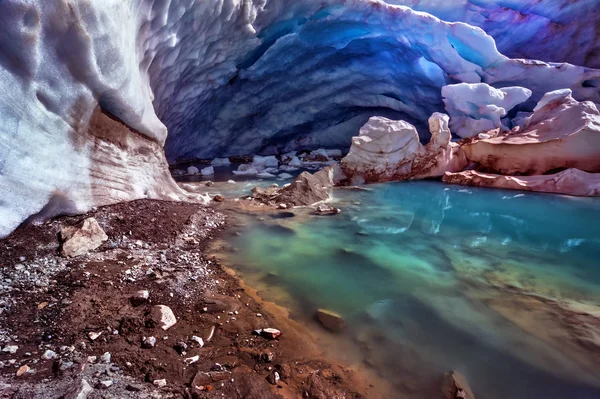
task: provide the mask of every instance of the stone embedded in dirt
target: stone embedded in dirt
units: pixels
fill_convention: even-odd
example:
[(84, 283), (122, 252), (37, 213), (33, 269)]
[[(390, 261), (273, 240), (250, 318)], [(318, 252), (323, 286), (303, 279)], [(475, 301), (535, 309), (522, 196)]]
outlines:
[(452, 372), (445, 373), (442, 386), (442, 391), (444, 399), (476, 399), (464, 375), (456, 371), (450, 371)]
[(268, 339), (275, 339), (282, 335), (281, 331), (278, 330), (274, 328), (266, 328), (261, 330), (261, 336)]
[(152, 320), (165, 331), (172, 327), (172, 326), (176, 324), (177, 320), (172, 310), (168, 306), (162, 305), (157, 305), (152, 308), (151, 315)]
[(199, 356), (197, 355), (192, 357), (184, 359), (184, 362), (186, 365), (190, 365), (194, 363), (198, 362), (199, 358)]
[(88, 335), (89, 339), (93, 341), (100, 337), (100, 334), (101, 336), (102, 332), (89, 332)]
[(138, 392), (142, 390), (143, 388), (143, 386), (142, 385), (132, 384), (128, 384), (125, 388), (125, 390), (132, 392)]
[(98, 248), (104, 242), (108, 240), (107, 236), (96, 220), (95, 218), (88, 218), (80, 224), (76, 226), (69, 226), (63, 227), (60, 233), (62, 242), (62, 249), (61, 254), (66, 257), (75, 257), (83, 255)]
[(70, 383), (71, 387), (66, 393), (63, 397), (66, 399), (86, 399), (94, 389), (90, 385), (84, 378), (74, 383)]
[(224, 202), (225, 200), (225, 198), (221, 195), (218, 194), (214, 196), (213, 199), (216, 202)]
[(192, 387), (203, 386), (216, 382), (226, 380), (231, 378), (231, 371), (216, 371), (206, 372), (198, 371), (194, 377), (191, 383)]
[(276, 385), (278, 384), (280, 380), (280, 376), (278, 372), (276, 371), (272, 371), (267, 377), (268, 382), (272, 384), (272, 385)]
[(180, 355), (185, 353), (187, 351), (188, 347), (188, 346), (185, 342), (181, 341), (177, 343), (176, 343), (173, 348), (174, 348), (176, 352), (180, 354)]
[(259, 357), (261, 362), (268, 363), (272, 362), (274, 360), (274, 356), (272, 352), (269, 350), (265, 350), (267, 351), (262, 352)]
[(215, 326), (211, 326), (211, 327), (208, 334), (207, 335), (206, 340), (205, 338), (204, 342), (207, 343), (211, 341), (214, 335), (216, 327)]
[(196, 336), (192, 336), (191, 338), (191, 342), (192, 341), (198, 345), (201, 349), (204, 345), (204, 340), (200, 337)]
[(286, 209), (288, 208), (287, 204), (283, 203), (278, 204), (278, 209)]
[(112, 380), (103, 380), (98, 383), (98, 388), (103, 389), (107, 389), (111, 387), (114, 383)]
[(57, 356), (57, 355), (54, 351), (50, 350), (46, 350), (42, 356), (42, 359), (46, 360), (50, 360), (56, 358)]
[(157, 340), (155, 337), (151, 336), (149, 337), (144, 337), (142, 341), (142, 347), (148, 349), (155, 347)]
[(18, 346), (14, 345), (7, 345), (9, 346), (5, 346), (2, 350), (3, 353), (15, 354), (17, 351), (18, 350)]
[(150, 294), (148, 290), (139, 290), (130, 298), (130, 302), (131, 302), (133, 306), (139, 306), (147, 302)]
[(338, 314), (332, 311), (327, 310), (323, 309), (319, 309), (316, 314), (317, 320), (327, 329), (333, 332), (337, 332), (341, 331), (345, 327), (345, 323), (342, 317)]
[(109, 352), (105, 352), (101, 357), (100, 359), (102, 363), (110, 363), (111, 361), (111, 353)]
[(166, 379), (162, 379), (158, 380), (154, 380), (153, 383), (156, 387), (164, 387), (168, 384), (167, 383)]
[(16, 375), (18, 377), (19, 377), (30, 371), (30, 367), (27, 365), (23, 365), (17, 370)]
[(87, 362), (90, 363), (95, 363), (97, 360), (97, 356), (88, 356), (87, 358)]

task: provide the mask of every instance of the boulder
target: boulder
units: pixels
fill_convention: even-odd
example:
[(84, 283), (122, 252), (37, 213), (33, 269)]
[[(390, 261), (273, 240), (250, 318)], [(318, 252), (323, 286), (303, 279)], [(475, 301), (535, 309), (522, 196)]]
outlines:
[(292, 204), (296, 206), (311, 206), (319, 202), (330, 199), (330, 190), (333, 185), (333, 170), (330, 166), (314, 174), (307, 172), (301, 173), (289, 186), (285, 186), (280, 190), (280, 194), (276, 200), (281, 203)]
[(571, 95), (570, 89), (547, 93), (537, 105), (533, 114), (523, 123), (524, 129), (516, 128), (510, 132), (489, 137), (476, 137), (461, 144), (467, 158), (477, 165), (477, 170), (504, 175), (540, 175), (572, 168), (591, 173), (600, 172), (600, 113), (593, 102), (578, 102)]
[(281, 331), (274, 328), (266, 328), (261, 330), (260, 335), (265, 338), (273, 340), (273, 339), (277, 339), (281, 335)]
[(345, 326), (345, 322), (341, 316), (335, 312), (323, 309), (319, 309), (316, 314), (317, 320), (327, 329), (333, 332), (339, 332), (343, 330)]
[(580, 196), (600, 196), (600, 173), (592, 174), (576, 169), (569, 169), (555, 174), (534, 176), (508, 176), (477, 172), (472, 170), (455, 173), (446, 173), (442, 180), (447, 183), (472, 186), (529, 191), (542, 192)]
[(346, 178), (345, 183), (354, 185), (367, 183), (429, 178), (442, 176), (446, 171), (454, 172), (463, 170), (468, 164), (458, 144), (450, 142), (451, 134), (448, 125), (449, 116), (435, 112), (429, 120), (429, 126), (432, 137), (429, 143), (425, 146), (421, 145), (416, 128), (407, 122), (403, 121), (395, 121), (381, 117), (373, 117), (360, 129), (360, 135), (352, 138), (352, 145), (348, 154), (340, 163), (341, 172)]
[(187, 168), (187, 174), (192, 175), (194, 175), (199, 174), (200, 170), (196, 167), (195, 166), (191, 166)]
[(140, 290), (130, 297), (130, 301), (133, 306), (139, 306), (147, 302), (150, 294), (148, 290)]
[(108, 240), (107, 236), (96, 220), (95, 218), (88, 218), (80, 224), (76, 226), (71, 226), (63, 227), (60, 233), (62, 241), (62, 248), (61, 252), (64, 257), (75, 257), (83, 255), (98, 248), (104, 242)]
[(442, 388), (443, 399), (476, 399), (465, 377), (460, 373), (456, 371), (452, 371), (445, 374), (443, 379)]
[(175, 316), (172, 310), (168, 306), (162, 305), (157, 305), (152, 308), (151, 315), (151, 319), (160, 327), (165, 331), (175, 325), (177, 321)]

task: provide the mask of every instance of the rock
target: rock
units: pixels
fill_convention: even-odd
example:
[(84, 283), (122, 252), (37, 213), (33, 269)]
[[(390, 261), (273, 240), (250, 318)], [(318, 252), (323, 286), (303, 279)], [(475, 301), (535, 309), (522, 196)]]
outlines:
[(85, 399), (92, 393), (93, 389), (90, 385), (85, 379), (81, 379), (71, 386), (71, 387), (64, 396), (64, 399)]
[(142, 385), (134, 384), (129, 384), (124, 388), (128, 391), (133, 392), (138, 392), (144, 389)]
[(319, 202), (330, 199), (330, 190), (333, 185), (333, 169), (326, 168), (314, 174), (306, 172), (301, 173), (289, 186), (285, 186), (280, 190), (280, 194), (277, 196), (276, 200), (281, 203), (291, 204), (295, 206), (311, 206)]
[(449, 116), (435, 112), (429, 120), (429, 127), (432, 137), (429, 143), (424, 146), (420, 143), (419, 137), (415, 127), (404, 121), (394, 121), (381, 117), (373, 117), (361, 128), (359, 136), (352, 139), (352, 145), (348, 154), (342, 160), (339, 165), (340, 171), (337, 175), (339, 180), (334, 182), (354, 185), (367, 183), (430, 178), (442, 176), (446, 172), (456, 172), (466, 169), (467, 161), (459, 145), (451, 142), (451, 135), (448, 125)]
[(274, 360), (274, 356), (272, 352), (269, 350), (267, 350), (261, 353), (259, 358), (261, 362), (269, 363), (273, 361)]
[(93, 341), (100, 337), (102, 333), (103, 332), (89, 332), (88, 335), (89, 339)]
[(210, 176), (214, 175), (214, 168), (211, 166), (204, 168), (201, 171), (201, 175), (204, 176)]
[(600, 173), (600, 112), (593, 102), (579, 102), (574, 99), (570, 90), (561, 90), (547, 93), (538, 104), (533, 113), (524, 123), (523, 129), (516, 128), (512, 131), (486, 139), (473, 138), (461, 144), (467, 158), (477, 166), (477, 170), (484, 170), (489, 173), (504, 175), (542, 175), (572, 168), (591, 173)]
[(343, 330), (345, 326), (345, 322), (341, 316), (335, 312), (323, 309), (319, 309), (316, 314), (317, 320), (327, 329), (333, 332), (339, 332)]
[(531, 90), (521, 87), (506, 87), (497, 89), (484, 83), (460, 83), (442, 87), (442, 94), (446, 109), (450, 117), (450, 127), (453, 132), (463, 138), (472, 137), (482, 132), (488, 131), (498, 128), (509, 130), (501, 121), (511, 109), (529, 99), (532, 94)]
[(227, 183), (230, 184), (234, 184), (237, 183), (233, 180), (228, 180)]
[(192, 357), (184, 359), (184, 362), (186, 365), (190, 365), (194, 363), (198, 362), (199, 358), (199, 356), (197, 355)]
[(131, 302), (133, 306), (139, 306), (147, 302), (150, 294), (148, 290), (139, 290), (131, 297), (130, 298), (130, 302)]
[(185, 342), (181, 341), (177, 343), (176, 343), (173, 348), (174, 348), (176, 352), (180, 354), (180, 355), (185, 353), (188, 349), (188, 345)]
[(61, 371), (65, 371), (70, 369), (73, 368), (74, 364), (74, 362), (69, 361), (67, 362), (63, 362), (61, 363), (59, 368)]
[(191, 166), (187, 168), (187, 174), (191, 175), (195, 175), (199, 174), (200, 170), (196, 167), (195, 166)]
[(110, 352), (106, 352), (100, 357), (100, 361), (103, 363), (107, 364), (111, 362), (111, 354)]
[(104, 242), (108, 240), (108, 238), (104, 231), (97, 222), (95, 218), (87, 218), (79, 226), (68, 226), (61, 229), (62, 248), (61, 252), (64, 257), (75, 257), (83, 255), (98, 248)]
[(286, 209), (289, 207), (285, 204), (283, 203), (279, 203), (281, 204), (278, 204), (277, 208), (280, 209)]
[(42, 359), (46, 360), (50, 360), (56, 358), (57, 356), (56, 352), (55, 352), (51, 350), (46, 350), (42, 356)]
[(103, 380), (98, 383), (98, 388), (103, 389), (107, 389), (111, 387), (114, 383), (112, 380)]
[(271, 371), (267, 377), (267, 381), (273, 385), (277, 385), (278, 384), (280, 380), (280, 376), (278, 372), (276, 371)]
[(225, 199), (222, 195), (218, 194), (214, 196), (213, 199), (216, 202), (224, 202), (225, 200)]
[(172, 310), (168, 306), (162, 305), (157, 305), (152, 308), (151, 315), (152, 320), (161, 328), (166, 331), (174, 325), (175, 325), (177, 321), (175, 316)]
[(206, 385), (221, 381), (226, 380), (231, 378), (231, 372), (227, 371), (216, 371), (206, 372), (198, 371), (195, 375), (191, 383), (192, 387)]
[(201, 349), (204, 345), (204, 340), (200, 337), (196, 336), (192, 336), (191, 339), (194, 343), (196, 343)]
[(167, 383), (166, 379), (158, 379), (160, 380), (155, 380), (153, 381), (153, 385), (160, 388), (160, 387), (164, 387), (168, 384)]
[(95, 363), (97, 360), (97, 356), (88, 356), (87, 358), (87, 362), (90, 363)]
[(535, 176), (508, 176), (477, 172), (472, 170), (455, 173), (446, 173), (443, 178), (444, 182), (452, 184), (458, 184), (470, 186), (485, 187), (562, 194), (577, 196), (600, 196), (600, 173), (593, 174), (581, 171), (577, 169), (567, 169), (567, 170), (554, 174)]
[(19, 377), (30, 371), (30, 367), (27, 365), (23, 365), (17, 370), (16, 375), (18, 377)]
[(15, 345), (7, 345), (9, 346), (5, 346), (2, 350), (3, 353), (14, 354), (16, 353), (19, 347)]
[(316, 214), (321, 215), (331, 215), (340, 213), (342, 211), (338, 208), (336, 208), (328, 205), (323, 204), (319, 205), (318, 205), (315, 211)]
[(212, 187), (214, 184), (214, 182), (212, 181), (207, 181), (204, 183), (206, 187)]
[(456, 371), (452, 371), (445, 374), (443, 380), (442, 387), (443, 399), (476, 399), (465, 377), (460, 373)]
[(142, 347), (147, 349), (154, 348), (157, 342), (157, 340), (155, 337), (151, 336), (149, 337), (143, 337), (142, 342)]
[(266, 328), (261, 330), (261, 336), (265, 338), (273, 340), (281, 336), (282, 332), (274, 328)]

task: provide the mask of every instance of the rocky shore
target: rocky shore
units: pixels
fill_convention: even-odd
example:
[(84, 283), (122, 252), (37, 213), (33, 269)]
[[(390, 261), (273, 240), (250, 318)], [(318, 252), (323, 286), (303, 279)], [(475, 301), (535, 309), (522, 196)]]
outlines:
[(0, 243), (0, 397), (5, 398), (296, 398), (341, 398), (384, 397), (352, 370), (325, 359), (308, 330), (279, 313), (273, 314), (258, 297), (247, 289), (214, 258), (207, 254), (207, 246), (226, 226), (226, 217), (212, 208), (196, 204), (141, 200), (96, 209), (85, 215), (59, 218), (40, 225), (23, 225)]

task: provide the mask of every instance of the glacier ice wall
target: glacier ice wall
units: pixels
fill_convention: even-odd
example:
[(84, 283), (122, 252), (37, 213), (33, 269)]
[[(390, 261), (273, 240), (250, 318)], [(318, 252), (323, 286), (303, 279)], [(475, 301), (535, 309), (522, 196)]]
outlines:
[[(492, 38), (479, 29), (460, 23), (447, 23), (425, 13), (372, 0), (73, 0), (2, 0), (0, 8), (0, 236), (8, 233), (21, 221), (43, 208), (54, 197), (67, 197), (77, 211), (112, 201), (146, 197), (176, 197), (182, 195), (160, 171), (164, 164), (163, 143), (170, 160), (182, 156), (207, 157), (275, 151), (302, 147), (347, 146), (362, 124), (372, 115), (402, 118), (424, 128), (431, 113), (443, 110), (441, 87), (451, 84), (484, 82), (495, 87), (522, 86), (532, 90), (531, 107), (549, 90), (571, 88), (575, 98), (600, 103), (600, 72), (571, 65), (509, 59), (498, 52)], [(118, 140), (106, 133), (105, 125), (113, 117), (131, 129), (119, 130), (128, 140)], [(94, 115), (110, 115), (101, 123), (91, 124)], [(151, 162), (146, 179), (141, 174), (145, 160)]]
[(513, 58), (523, 58), (536, 59), (549, 62), (565, 62), (600, 69), (600, 8), (597, 0), (426, 0), (384, 0), (388, 3), (407, 6), (419, 11), (424, 11), (450, 22), (464, 22), (483, 29), (494, 38), (501, 53)]

